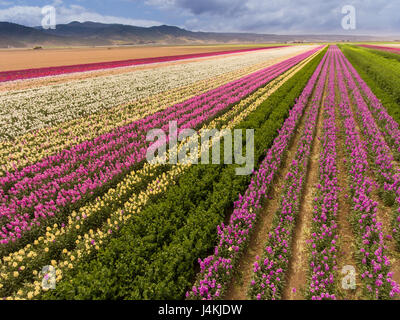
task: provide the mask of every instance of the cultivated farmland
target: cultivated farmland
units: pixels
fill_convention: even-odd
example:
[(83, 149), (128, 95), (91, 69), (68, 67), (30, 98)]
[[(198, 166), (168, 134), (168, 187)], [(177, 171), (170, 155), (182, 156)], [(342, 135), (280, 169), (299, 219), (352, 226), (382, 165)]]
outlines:
[[(351, 45), (300, 45), (289, 46), (204, 50), (195, 54), (108, 62), (8, 72), (0, 73), (0, 297), (7, 299), (189, 299), (267, 300), (288, 299), (348, 299), (391, 300), (400, 299), (400, 92), (400, 55), (383, 47)], [(203, 151), (189, 152), (190, 162), (173, 163), (174, 151), (165, 151), (166, 162), (149, 162), (146, 155), (152, 143), (146, 138), (151, 129), (166, 132), (166, 141), (173, 141), (170, 123), (177, 123), (177, 135), (189, 128), (199, 133), (217, 130), (245, 132), (254, 130), (254, 142), (250, 144), (245, 136), (239, 138), (245, 144), (239, 153), (253, 153), (254, 169), (250, 175), (237, 175), (238, 163), (198, 163)], [(175, 153), (187, 152), (186, 143), (194, 136), (187, 136), (176, 145)], [(225, 148), (220, 148), (220, 159), (229, 156)], [(44, 281), (55, 285), (55, 290), (42, 285)], [(43, 275), (43, 266), (52, 272)], [(224, 139), (222, 147), (233, 142)], [(346, 282), (345, 275), (355, 278)]]

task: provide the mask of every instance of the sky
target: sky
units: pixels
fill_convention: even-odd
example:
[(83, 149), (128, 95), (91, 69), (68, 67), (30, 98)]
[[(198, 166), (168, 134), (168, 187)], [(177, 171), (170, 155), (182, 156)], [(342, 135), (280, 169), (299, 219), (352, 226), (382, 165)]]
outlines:
[[(39, 26), (43, 17), (41, 11), (43, 6), (51, 5), (56, 8), (56, 24), (68, 23), (72, 21), (90, 21), (106, 23), (119, 23), (146, 27), (163, 24), (176, 26), (195, 31), (228, 32), (239, 32), (288, 34), (351, 34), (390, 35), (400, 35), (400, 0), (267, 0), (29, 0), (0, 0), (0, 21), (14, 22), (28, 26)], [(342, 26), (343, 16), (342, 7), (349, 4), (355, 8), (356, 25), (354, 30), (345, 30)]]

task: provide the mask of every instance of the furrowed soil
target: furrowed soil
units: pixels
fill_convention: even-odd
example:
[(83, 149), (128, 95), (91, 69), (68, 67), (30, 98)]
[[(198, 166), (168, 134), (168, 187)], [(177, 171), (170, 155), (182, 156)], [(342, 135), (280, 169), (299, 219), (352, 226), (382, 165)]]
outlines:
[(256, 256), (262, 256), (264, 249), (272, 223), (275, 212), (280, 208), (281, 192), (285, 179), (296, 153), (297, 149), (304, 127), (306, 118), (306, 114), (310, 108), (310, 102), (305, 109), (299, 123), (294, 136), (291, 141), (283, 164), (279, 170), (274, 180), (273, 185), (269, 192), (268, 197), (262, 211), (261, 211), (256, 225), (251, 237), (250, 242), (242, 257), (237, 269), (238, 273), (227, 288), (227, 292), (224, 298), (226, 300), (248, 300), (247, 293), (253, 274), (253, 264), (256, 260)]
[[(348, 197), (349, 193), (348, 178), (347, 170), (344, 161), (346, 159), (345, 150), (345, 138), (342, 130), (342, 121), (338, 105), (339, 105), (340, 95), (338, 87), (336, 85), (336, 105), (335, 112), (336, 126), (339, 130), (337, 134), (337, 157), (338, 179), (338, 183), (340, 190), (338, 197), (339, 202), (337, 222), (338, 224), (339, 248), (337, 260), (338, 266), (337, 275), (338, 273), (337, 286), (338, 298), (346, 300), (359, 300), (362, 294), (361, 285), (361, 280), (357, 269), (357, 265), (355, 259), (356, 248), (354, 242), (354, 236), (349, 219), (351, 214), (351, 205)], [(355, 268), (356, 272), (356, 290), (347, 290), (343, 288), (341, 281), (341, 271), (346, 266), (351, 266)]]
[(283, 300), (303, 300), (307, 284), (307, 278), (309, 267), (309, 252), (307, 242), (311, 237), (310, 233), (313, 214), (313, 201), (316, 190), (315, 186), (318, 182), (319, 178), (319, 159), (321, 151), (321, 142), (320, 137), (323, 135), (324, 103), (326, 96), (326, 88), (328, 81), (327, 77), (323, 96), (321, 102), (318, 115), (316, 132), (311, 151), (307, 174), (305, 182), (305, 190), (303, 191), (300, 209), (297, 219), (293, 237), (293, 241), (291, 246), (292, 254), (289, 264), (288, 272), (286, 278), (286, 285), (282, 297)]

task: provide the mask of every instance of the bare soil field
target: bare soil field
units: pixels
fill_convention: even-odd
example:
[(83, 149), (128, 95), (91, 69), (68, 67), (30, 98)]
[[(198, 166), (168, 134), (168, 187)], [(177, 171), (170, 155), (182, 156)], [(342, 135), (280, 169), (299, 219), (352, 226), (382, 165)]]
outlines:
[[(254, 46), (246, 45), (241, 46), (223, 45), (216, 45), (214, 46), (180, 46), (158, 47), (107, 47), (85, 48), (46, 49), (36, 50), (30, 49), (0, 50), (0, 71), (6, 71), (27, 69), (71, 65), (135, 59), (191, 54), (226, 51), (227, 50), (239, 50), (248, 48)], [(269, 46), (267, 45), (257, 45), (256, 47)]]

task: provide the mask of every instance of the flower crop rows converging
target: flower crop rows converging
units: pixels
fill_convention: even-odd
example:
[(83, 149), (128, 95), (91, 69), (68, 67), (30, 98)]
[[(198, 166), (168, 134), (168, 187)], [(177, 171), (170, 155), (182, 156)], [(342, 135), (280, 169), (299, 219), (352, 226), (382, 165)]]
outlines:
[[(280, 59), (288, 55), (293, 56), (307, 51), (311, 48), (305, 46), (273, 50), (264, 50), (242, 55), (229, 56), (223, 59), (223, 63), (219, 60), (207, 60), (144, 70), (131, 70), (121, 74), (113, 75), (108, 75), (82, 80), (75, 80), (60, 84), (18, 91), (0, 92), (0, 140), (9, 139), (13, 140), (19, 136), (35, 130), (55, 125), (107, 110), (120, 105), (131, 104), (133, 108), (137, 102), (155, 95), (163, 93), (180, 87), (194, 85), (199, 81), (212, 79), (223, 74), (260, 64), (276, 59)], [(229, 82), (240, 77), (233, 77)]]
[(386, 142), (374, 119), (353, 78), (343, 62), (343, 54), (338, 57), (342, 65), (345, 78), (349, 90), (352, 94), (357, 111), (356, 113), (362, 125), (362, 131), (366, 139), (369, 152), (373, 155), (377, 173), (378, 183), (387, 191), (389, 191), (395, 187), (394, 182), (400, 179), (394, 175), (393, 164), (394, 159)]
[(291, 257), (291, 248), (296, 221), (300, 207), (301, 201), (306, 179), (311, 151), (315, 136), (319, 111), (322, 103), (322, 99), (328, 72), (328, 67), (332, 62), (332, 48), (327, 51), (327, 61), (322, 72), (320, 79), (315, 89), (315, 93), (309, 110), (306, 115), (304, 130), (298, 143), (295, 155), (288, 172), (285, 178), (280, 203), (280, 207), (275, 213), (263, 255), (258, 257), (253, 267), (254, 274), (250, 285), (249, 292), (250, 298), (260, 300), (274, 300), (282, 298), (283, 289), (285, 285), (285, 279), (288, 269), (289, 261)]
[[(321, 138), (321, 151), (319, 161), (319, 182), (316, 187), (317, 189), (314, 200), (313, 215), (311, 231), (311, 238), (309, 242), (311, 254), (310, 257), (310, 277), (308, 289), (306, 296), (312, 300), (335, 299), (335, 282), (337, 275), (337, 242), (338, 238), (337, 229), (338, 195), (339, 190), (336, 146), (337, 142), (337, 128), (335, 122), (335, 68), (334, 63), (331, 63), (328, 81), (327, 91), (324, 103), (324, 109), (323, 132)], [(337, 55), (337, 50), (333, 50), (333, 54)]]
[(196, 128), (203, 123), (212, 119), (267, 83), (314, 53), (319, 49), (315, 49), (263, 70), (181, 103), (154, 114), (91, 140), (62, 151), (35, 164), (13, 172), (8, 172), (5, 176), (0, 178), (0, 204), (2, 220), (5, 221), (1, 233), (1, 243), (6, 244), (21, 237), (24, 232), (29, 230), (36, 225), (40, 225), (40, 220), (55, 216), (66, 211), (69, 206), (84, 202), (100, 191), (106, 185), (128, 172), (136, 165), (144, 160), (148, 145), (145, 134), (148, 130), (160, 127), (167, 132), (169, 121), (177, 120), (179, 129)]
[[(160, 94), (156, 94), (160, 89), (154, 88), (163, 77), (148, 76), (140, 82), (140, 74), (135, 73), (137, 82), (133, 84), (126, 79), (118, 86), (118, 90), (128, 84), (131, 90), (127, 93), (129, 97), (112, 87), (101, 88), (102, 95), (100, 99), (96, 99), (96, 103), (100, 102), (108, 106), (115, 104), (117, 100), (108, 101), (104, 96), (105, 90), (110, 90), (120, 98), (136, 97), (136, 102), (127, 103), (127, 99), (123, 105), (99, 111), (92, 115), (77, 119), (63, 122), (57, 125), (24, 134), (17, 139), (0, 142), (0, 176), (4, 175), (7, 171), (11, 171), (39, 161), (44, 158), (76, 144), (89, 140), (140, 119), (167, 108), (172, 105), (183, 102), (195, 96), (216, 88), (257, 71), (294, 56), (297, 51), (290, 50), (287, 55), (270, 52), (269, 57), (264, 57), (265, 61), (248, 66), (243, 68), (243, 65), (256, 60), (253, 54), (245, 60), (238, 60), (224, 59), (222, 66), (206, 65), (202, 62), (198, 68), (185, 73), (181, 70), (174, 70), (173, 74), (179, 75), (177, 83), (181, 83), (182, 86)], [(32, 128), (32, 117), (43, 121), (43, 116), (32, 114), (37, 97), (57, 97), (57, 92), (43, 90), (35, 91), (31, 90), (29, 96), (25, 96), (23, 100), (29, 102), (30, 117), (18, 116), (18, 119), (27, 119), (26, 127)], [(63, 114), (66, 110), (70, 111), (72, 102), (76, 103), (71, 86), (61, 88), (57, 86), (57, 91), (62, 89), (67, 105), (59, 104), (59, 99), (50, 104), (54, 106), (57, 102), (57, 107), (46, 110), (46, 114), (50, 114), (57, 108), (57, 117), (51, 116), (51, 119), (63, 119)], [(89, 96), (84, 95), (77, 111), (73, 114), (85, 115), (85, 109), (93, 110), (97, 108), (90, 101), (96, 97), (95, 92)], [(201, 70), (210, 76), (218, 71), (235, 69), (241, 66), (239, 70), (231, 71), (218, 76), (191, 84), (186, 82), (196, 80), (195, 70)], [(83, 84), (80, 82), (75, 85), (75, 91), (80, 88), (78, 95), (82, 96)], [(19, 94), (13, 94), (10, 99), (12, 103), (19, 100)], [(145, 93), (149, 94), (150, 90), (154, 96), (138, 98)], [(140, 91), (134, 90), (134, 85), (142, 87)], [(91, 86), (87, 91), (94, 90)], [(170, 80), (169, 85), (175, 82)], [(165, 77), (164, 81), (169, 78)]]
[(400, 293), (400, 289), (396, 282), (392, 279), (393, 274), (390, 271), (390, 260), (386, 253), (386, 248), (384, 244), (384, 236), (376, 215), (378, 203), (372, 200), (370, 195), (373, 189), (377, 187), (375, 182), (368, 177), (368, 173), (369, 167), (367, 159), (366, 144), (362, 142), (360, 135), (356, 128), (356, 123), (350, 105), (350, 101), (347, 91), (344, 73), (339, 58), (340, 54), (336, 56), (338, 87), (341, 93), (340, 111), (343, 121), (343, 131), (345, 138), (345, 144), (347, 153), (346, 162), (348, 170), (352, 204), (353, 208), (352, 217), (352, 221), (358, 252), (357, 257), (362, 279), (366, 293), (370, 299), (386, 299), (391, 298)]
[[(0, 292), (6, 295), (15, 290), (15, 298), (36, 297), (40, 291), (40, 266), (50, 263), (60, 271), (57, 275), (57, 282), (61, 280), (66, 271), (72, 268), (86, 256), (87, 250), (89, 255), (95, 248), (100, 246), (122, 224), (129, 220), (132, 215), (139, 213), (148, 200), (161, 192), (165, 191), (166, 186), (173, 183), (174, 179), (184, 171), (187, 167), (180, 166), (160, 175), (156, 176), (161, 169), (157, 166), (149, 166), (145, 165), (144, 169), (130, 174), (114, 188), (109, 190), (104, 196), (80, 208), (78, 212), (69, 217), (65, 225), (51, 225), (47, 227), (46, 234), (38, 238), (23, 248), (3, 258), (4, 262), (0, 267), (0, 273), (4, 287)], [(226, 114), (215, 120), (216, 123), (222, 124), (222, 128), (231, 128), (236, 126), (244, 117), (257, 108), (273, 91), (311, 60), (312, 56), (282, 76), (273, 81), (236, 105)], [(138, 192), (139, 185), (143, 184), (146, 179), (152, 181), (139, 196), (133, 193)], [(28, 280), (32, 278), (39, 279), (34, 282), (25, 282), (23, 290), (12, 289), (17, 288), (23, 279)], [(62, 252), (60, 260), (52, 260), (51, 258)], [(105, 222), (102, 227), (94, 231), (88, 229), (100, 225)], [(74, 250), (62, 249), (77, 245)], [(213, 127), (213, 122), (204, 127)], [(96, 246), (91, 245), (90, 241), (95, 241)]]
[[(199, 259), (200, 267), (201, 271), (198, 275), (198, 279), (190, 292), (185, 295), (190, 299), (217, 299), (222, 297), (232, 276), (233, 270), (237, 265), (238, 261), (246, 246), (249, 240), (251, 232), (256, 222), (259, 211), (277, 171), (278, 171), (293, 135), (310, 97), (326, 60), (326, 54), (320, 64), (306, 86), (303, 92), (290, 112), (272, 146), (268, 151), (266, 156), (259, 168), (252, 179), (250, 184), (244, 195), (239, 197), (239, 200), (234, 203), (234, 211), (231, 217), (228, 225), (222, 224), (218, 229), (218, 245), (215, 247), (213, 256), (208, 257), (203, 260)], [(323, 71), (326, 73), (326, 66)], [(320, 77), (324, 78), (324, 74)]]
[[(338, 257), (343, 229), (338, 228), (338, 220), (347, 217), (352, 230), (356, 266), (362, 299), (400, 299), (397, 253), (394, 249), (393, 235), (400, 247), (400, 127), (392, 116), (393, 104), (385, 108), (337, 46), (297, 46), (276, 50), (257, 50), (241, 55), (227, 55), (219, 61), (203, 60), (191, 61), (184, 65), (161, 65), (151, 70), (120, 69), (116, 74), (89, 79), (96, 71), (87, 73), (87, 79), (21, 91), (0, 91), (0, 128), (0, 156), (0, 299), (63, 299), (74, 298), (181, 299), (208, 300), (236, 297), (260, 300), (275, 300), (294, 296), (283, 293), (295, 286), (307, 300), (341, 299), (339, 264), (345, 261)], [(218, 129), (207, 145), (212, 148), (224, 129), (255, 129), (255, 171), (248, 177), (235, 176), (236, 165), (208, 166), (179, 163), (171, 164), (148, 163), (145, 158), (150, 144), (145, 137), (151, 129), (161, 129), (168, 134), (171, 121), (178, 123), (178, 133), (187, 128), (195, 129), (198, 137), (207, 130)], [(48, 291), (43, 285), (43, 266), (54, 266), (56, 290)], [(197, 163), (206, 148), (203, 144), (198, 152), (190, 152), (192, 162)], [(349, 205), (347, 212), (340, 209), (339, 202), (343, 195)], [(198, 257), (199, 271), (194, 282), (193, 260)], [(386, 219), (390, 205), (393, 213), (393, 229)], [(233, 211), (228, 222), (221, 222), (232, 205)], [(188, 138), (176, 146), (179, 153), (192, 137)], [(304, 213), (309, 217), (306, 224), (296, 222)], [(346, 184), (346, 191), (339, 188), (339, 176)], [(254, 236), (258, 225), (267, 230)], [(235, 281), (235, 276), (246, 280), (241, 284)], [(344, 162), (344, 173), (340, 169), (340, 161)], [(301, 206), (303, 201), (311, 202), (305, 207)], [(292, 259), (301, 254), (305, 259)], [(164, 155), (169, 160), (171, 150)]]
[(214, 52), (195, 54), (191, 54), (151, 58), (133, 59), (129, 60), (94, 63), (77, 65), (54, 67), (21, 70), (0, 72), (0, 82), (12, 81), (26, 79), (49, 76), (52, 76), (70, 73), (81, 72), (96, 70), (107, 69), (130, 66), (175, 61), (222, 55), (246, 52), (265, 50), (284, 47), (285, 46), (270, 46), (272, 47), (254, 48), (238, 50), (233, 50)]
[[(62, 150), (73, 144), (77, 144), (108, 132), (117, 127), (121, 127), (159, 111), (163, 110), (170, 106), (184, 101), (215, 88), (269, 66), (275, 63), (277, 59), (272, 59), (246, 67), (242, 67), (242, 62), (237, 60), (235, 66), (227, 61), (223, 64), (224, 68), (205, 68), (211, 77), (216, 71), (228, 70), (238, 66), (242, 68), (215, 76), (211, 79), (200, 80), (192, 84), (187, 84), (188, 80), (192, 81), (197, 79), (193, 73), (191, 78), (180, 77), (181, 85), (177, 88), (158, 94), (154, 94), (159, 90), (152, 90), (153, 96), (143, 98), (133, 102), (110, 108), (86, 117), (63, 122), (57, 125), (40, 129), (20, 136), (18, 140), (9, 140), (1, 142), (0, 155), (1, 176), (8, 171), (36, 162), (45, 157)], [(82, 107), (93, 106), (89, 103), (81, 103)], [(103, 96), (101, 102), (110, 105), (107, 100)], [(27, 123), (27, 127), (31, 127), (31, 123)], [(13, 101), (18, 100), (14, 95)], [(146, 90), (141, 90), (141, 95)], [(33, 92), (31, 97), (35, 98)], [(136, 79), (141, 77), (137, 75)], [(51, 96), (52, 92), (47, 94)]]
[[(374, 147), (380, 154), (376, 153), (371, 157), (375, 159), (378, 173), (378, 180), (384, 193), (385, 198), (389, 205), (393, 204), (395, 198), (395, 203), (396, 209), (393, 220), (393, 232), (399, 248), (400, 248), (400, 197), (399, 174), (392, 168), (393, 158), (388, 149), (380, 139), (380, 134), (383, 135), (393, 154), (398, 162), (400, 159), (400, 131), (399, 124), (389, 115), (387, 111), (365, 82), (361, 78), (357, 72), (347, 59), (343, 55), (342, 60), (350, 74), (347, 78), (351, 85), (361, 104), (363, 109), (372, 123), (376, 123), (370, 118), (373, 117), (381, 130), (373, 141), (376, 141)], [(359, 87), (368, 104), (366, 107), (359, 93)], [(358, 89), (353, 83), (353, 77), (358, 85)], [(373, 116), (367, 112), (368, 106)], [(367, 141), (372, 141), (372, 137)], [(374, 129), (378, 130), (375, 125)]]

